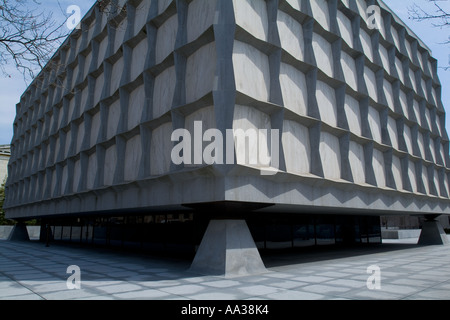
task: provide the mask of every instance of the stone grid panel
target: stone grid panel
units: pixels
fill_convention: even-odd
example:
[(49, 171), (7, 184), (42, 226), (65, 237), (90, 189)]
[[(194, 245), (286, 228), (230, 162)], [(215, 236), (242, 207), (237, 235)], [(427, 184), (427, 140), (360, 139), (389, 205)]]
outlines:
[[(114, 12), (116, 5), (106, 8), (107, 15), (95, 6), (82, 21), (81, 30), (73, 33), (25, 93), (17, 106), (6, 207), (30, 214), (37, 203), (40, 211), (51, 210), (55, 198), (62, 213), (86, 208), (96, 210), (98, 204), (87, 202), (73, 205), (76, 194), (89, 194), (93, 190), (108, 197), (118, 190), (113, 187), (169, 175), (192, 167), (174, 166), (170, 160), (171, 144), (166, 141), (174, 129), (190, 128), (193, 121), (207, 119), (208, 126), (220, 129), (239, 128), (280, 129), (280, 170), (301, 178), (306, 177), (340, 183), (445, 199), (449, 197), (449, 142), (445, 127), (445, 114), (440, 97), (441, 88), (437, 75), (437, 62), (413, 35), (386, 10), (382, 9), (381, 30), (371, 30), (366, 23), (366, 8), (377, 1), (333, 0), (307, 1), (299, 0), (155, 0), (151, 1), (119, 1), (119, 6), (127, 3), (126, 10)], [(169, 203), (178, 203), (183, 195), (170, 198)], [(241, 147), (236, 146), (236, 157), (242, 159)], [(151, 182), (140, 185), (151, 190)], [(145, 203), (158, 198), (159, 191)]]

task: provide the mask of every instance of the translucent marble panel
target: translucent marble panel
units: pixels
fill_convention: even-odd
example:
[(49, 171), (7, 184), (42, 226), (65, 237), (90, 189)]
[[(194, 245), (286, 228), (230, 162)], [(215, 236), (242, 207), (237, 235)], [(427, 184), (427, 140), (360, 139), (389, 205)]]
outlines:
[[(67, 158), (69, 153), (69, 149), (72, 141), (71, 132), (70, 132), (66, 134), (65, 148), (64, 153), (64, 158)], [(38, 161), (38, 158), (39, 154), (35, 154), (34, 157), (34, 161), (33, 165), (36, 164), (40, 163), (35, 161)]]
[[(57, 162), (57, 158), (60, 150), (60, 138), (59, 135), (56, 139), (55, 144), (55, 148), (52, 155), (53, 163), (55, 163)], [(25, 161), (23, 165), (24, 165), (24, 172), (26, 172), (27, 166), (27, 161)], [(28, 158), (25, 159), (28, 160)]]
[(382, 188), (386, 186), (385, 173), (385, 168), (384, 157), (383, 152), (380, 151), (374, 148), (373, 153), (373, 159), (372, 163), (377, 186)]
[(446, 174), (444, 174), (444, 186), (447, 193), (448, 194), (450, 194), (449, 183), (448, 175)]
[(368, 120), (372, 135), (374, 141), (379, 142), (377, 143), (382, 143), (381, 131), (380, 120), (379, 112), (374, 108), (373, 107), (369, 107), (368, 118)]
[(414, 99), (413, 102), (413, 108), (414, 114), (418, 124), (421, 125), (423, 125), (421, 120), (420, 113), (420, 105), (418, 101)]
[(322, 70), (326, 74), (330, 77), (333, 77), (333, 57), (331, 45), (326, 39), (315, 33), (313, 34), (312, 44), (317, 64), (318, 68)]
[(351, 56), (344, 52), (341, 52), (341, 64), (344, 76), (346, 82), (353, 90), (358, 91), (357, 82), (356, 65), (355, 61)]
[(423, 184), (425, 188), (425, 194), (430, 194), (429, 180), (428, 173), (428, 168), (426, 166), (422, 166), (422, 177)]
[(88, 74), (89, 70), (92, 60), (92, 52), (90, 52), (85, 59), (84, 66), (83, 75), (83, 79), (85, 79)]
[(403, 67), (403, 66), (401, 62), (397, 56), (395, 59), (395, 65), (399, 79), (404, 85), (405, 81)]
[[(51, 181), (50, 196), (53, 196), (53, 192), (54, 193), (57, 181), (57, 177), (56, 170), (52, 170), (48, 173), (47, 174), (51, 176)], [(28, 194), (29, 182), (28, 180), (25, 180), (24, 194), (21, 196), (26, 197), (26, 194)]]
[[(240, 105), (236, 105), (234, 114), (233, 129), (236, 133), (236, 130), (241, 129), (245, 132), (250, 129), (255, 132), (259, 132), (258, 130), (262, 129), (271, 130), (271, 121), (268, 115), (254, 108)], [(235, 139), (235, 152), (237, 163), (242, 165), (259, 164), (259, 155), (268, 155), (270, 154), (267, 143), (265, 144), (258, 140), (258, 143), (250, 143), (241, 139)]]
[(433, 140), (431, 138), (430, 141), (429, 148), (430, 146), (430, 152), (432, 156), (432, 160), (435, 164), (436, 162), (436, 153), (435, 144)]
[(438, 195), (441, 195), (440, 189), (439, 176), (439, 172), (435, 169), (434, 168), (433, 183), (436, 189)]
[(424, 79), (422, 78), (420, 82), (421, 87), (423, 92), (423, 98), (424, 96), (427, 101), (429, 99), (428, 94), (427, 85)]
[(151, 175), (162, 175), (168, 173), (170, 169), (171, 161), (171, 153), (173, 144), (171, 141), (171, 137), (173, 130), (172, 123), (166, 123), (152, 131), (151, 147), (150, 158), (150, 167)]
[(363, 146), (353, 141), (350, 141), (349, 150), (349, 161), (351, 168), (353, 179), (355, 183), (359, 184), (363, 184), (366, 182), (365, 175), (365, 163), (364, 150)]
[(378, 101), (377, 91), (377, 87), (375, 73), (370, 69), (366, 66), (365, 65), (364, 72), (364, 77), (368, 91), (369, 95), (374, 101)]
[(406, 144), (407, 150), (408, 148), (408, 153), (413, 154), (413, 148), (412, 139), (411, 130), (409, 126), (405, 124), (404, 127), (403, 137), (404, 137)]
[(128, 114), (128, 129), (130, 130), (137, 126), (142, 120), (142, 116), (145, 103), (145, 90), (144, 85), (140, 85), (140, 86), (131, 92), (129, 97)]
[(392, 161), (392, 171), (396, 187), (397, 190), (403, 190), (403, 186), (401, 170), (401, 161), (399, 157), (393, 156)]
[(399, 98), (401, 107), (404, 115), (405, 115), (406, 118), (410, 119), (410, 117), (408, 107), (408, 101), (407, 96), (404, 91), (400, 90), (400, 94)]
[(441, 144), (440, 151), (441, 158), (444, 162), (445, 165), (445, 159), (446, 159), (444, 146), (445, 145)]
[(68, 182), (68, 175), (69, 177), (68, 171), (68, 167), (69, 166), (65, 165), (62, 170), (62, 176), (61, 185), (60, 194), (64, 195), (65, 194), (65, 190)]
[(240, 26), (251, 34), (255, 37), (264, 40), (268, 40), (268, 23), (267, 6), (265, 1), (255, 0), (233, 0), (236, 24)]
[(391, 29), (392, 36), (394, 41), (394, 44), (399, 51), (400, 51), (400, 42), (399, 35), (397, 31), (393, 26)]
[[(69, 107), (67, 115), (67, 121), (70, 121), (74, 115), (75, 109), (75, 97), (73, 97), (70, 101), (69, 103)], [(66, 123), (63, 123), (63, 113), (64, 113), (62, 109), (60, 109), (59, 117), (60, 117), (59, 127), (62, 127), (66, 125)], [(76, 115), (75, 116), (76, 118)]]
[(137, 179), (139, 173), (140, 165), (140, 161), (142, 156), (141, 135), (137, 135), (130, 139), (126, 142), (125, 159), (124, 177), (125, 181), (133, 181)]
[(85, 123), (83, 122), (78, 125), (77, 139), (76, 146), (76, 151), (78, 154), (81, 150), (82, 145), (85, 134)]
[(358, 11), (360, 16), (363, 17), (367, 17), (367, 5), (366, 1), (356, 1)]
[(107, 141), (111, 138), (116, 135), (120, 118), (121, 117), (120, 104), (120, 100), (117, 100), (111, 104), (108, 108), (108, 112), (107, 133)]
[(97, 64), (98, 62), (97, 67), (98, 69), (102, 63), (103, 63), (105, 58), (108, 58), (106, 57), (106, 53), (108, 46), (108, 37), (106, 37), (100, 42), (99, 49)]
[(189, 5), (187, 19), (187, 41), (190, 42), (196, 39), (214, 23), (215, 14), (216, 12), (217, 0), (210, 0), (206, 1), (202, 0), (193, 0)]
[(174, 97), (176, 81), (175, 67), (170, 67), (164, 71), (156, 77), (154, 85), (153, 100), (153, 117), (157, 118), (161, 116), (167, 112), (171, 110), (172, 105)]
[(178, 19), (177, 15), (174, 15), (168, 19), (163, 25), (159, 27), (157, 32), (156, 51), (156, 64), (161, 63), (168, 55), (174, 51), (176, 39), (178, 28)]
[(409, 69), (409, 75), (412, 86), (412, 90), (413, 88), (416, 93), (417, 91), (417, 87), (415, 75), (413, 71), (411, 70), (413, 69)]
[(425, 107), (425, 114), (426, 124), (428, 129), (431, 130), (432, 126), (431, 121), (431, 113), (429, 108), (427, 107)]
[(135, 79), (143, 72), (145, 64), (147, 54), (148, 46), (148, 41), (147, 39), (143, 39), (136, 47), (134, 47), (132, 52), (131, 67), (130, 79), (133, 81)]
[(320, 143), (319, 151), (320, 153), (324, 175), (325, 178), (330, 179), (337, 180), (341, 178), (341, 162), (340, 149), (339, 138), (327, 132), (321, 132)]
[[(204, 132), (210, 129), (217, 128), (215, 120), (214, 107), (210, 106), (196, 111), (189, 115), (185, 119), (185, 128), (189, 131), (191, 135), (192, 151), (191, 161), (192, 165), (186, 165), (190, 167), (193, 166), (197, 166), (193, 163), (199, 162), (203, 163), (203, 157), (199, 157), (199, 161), (194, 158), (195, 154), (195, 149), (194, 138), (196, 133), (194, 128), (196, 122), (201, 122), (202, 136)], [(210, 142), (203, 142), (202, 146), (202, 150), (200, 152), (202, 156), (204, 151), (206, 146), (210, 144)], [(223, 142), (223, 146), (225, 149), (225, 139)]]
[(431, 93), (431, 95), (430, 100), (431, 104), (437, 105), (438, 100), (437, 97), (436, 89), (434, 88), (432, 88)]
[(330, 30), (330, 17), (328, 7), (328, 1), (324, 0), (315, 0), (310, 2), (313, 15), (315, 19), (324, 29), (329, 30)]
[(417, 138), (418, 145), (421, 155), (422, 158), (425, 158), (425, 149), (423, 135), (421, 132), (418, 132), (418, 140)]
[(124, 72), (124, 60), (122, 56), (114, 65), (112, 69), (111, 83), (110, 92), (113, 93), (119, 88), (120, 83), (122, 76)]
[(96, 79), (95, 85), (94, 96), (94, 105), (95, 105), (100, 102), (101, 97), (103, 89), (104, 83), (104, 73), (101, 73)]
[(343, 39), (350, 47), (353, 47), (353, 36), (352, 23), (350, 19), (341, 11), (337, 11), (337, 20), (340, 32)]
[(303, 61), (304, 57), (304, 44), (303, 29), (300, 23), (287, 14), (282, 11), (278, 11), (277, 23), (279, 31), (280, 39), (282, 48), (298, 60)]
[(361, 123), (360, 110), (359, 103), (358, 101), (350, 96), (346, 95), (345, 100), (345, 111), (350, 131), (357, 135), (362, 136)]
[(148, 1), (143, 1), (136, 7), (134, 19), (134, 31), (136, 35), (143, 27), (144, 27), (147, 20), (148, 12), (149, 12), (152, 1), (157, 1), (155, 0), (152, 0)]
[(335, 90), (331, 87), (325, 83), (321, 81), (317, 81), (316, 94), (317, 101), (321, 118), (322, 121), (332, 126), (337, 127), (337, 118), (336, 99)]
[(233, 61), (236, 85), (237, 90), (254, 98), (263, 101), (268, 101), (270, 89), (270, 72), (268, 56), (255, 48), (249, 45), (239, 41), (235, 41), (233, 51)]
[(125, 17), (115, 29), (115, 33), (114, 46), (113, 53), (117, 52), (121, 46), (122, 46), (127, 29), (127, 20)]
[(158, 13), (160, 14), (164, 12), (174, 0), (158, 0)]
[(361, 42), (363, 49), (364, 53), (369, 60), (373, 62), (373, 51), (371, 39), (370, 35), (366, 33), (362, 28), (360, 31), (360, 36)]
[(89, 89), (90, 88), (86, 87), (82, 90), (81, 94), (80, 109), (80, 115), (84, 113), (83, 112), (90, 106), (87, 106), (87, 101), (89, 97)]
[(95, 179), (97, 172), (98, 167), (97, 164), (97, 157), (95, 153), (91, 155), (90, 154), (88, 161), (88, 169), (86, 175), (86, 183), (87, 189), (93, 189), (94, 187)]
[(286, 0), (287, 3), (295, 9), (299, 11), (301, 10), (301, 1), (303, 0)]
[(195, 52), (187, 59), (186, 76), (186, 103), (194, 102), (213, 90), (215, 78), (216, 64), (217, 56), (215, 43), (211, 43), (202, 47)]
[(310, 156), (309, 129), (306, 127), (294, 121), (284, 120), (282, 140), (285, 160), (286, 162), (286, 168), (288, 172), (301, 174), (310, 172)]
[(410, 60), (413, 61), (413, 57), (412, 48), (410, 42), (407, 40), (406, 39), (405, 44), (407, 53)]
[(307, 92), (306, 78), (304, 74), (293, 66), (287, 64), (281, 63), (280, 70), (280, 81), (284, 104), (286, 108), (298, 114), (303, 115), (307, 115)]
[(393, 148), (398, 149), (399, 149), (398, 139), (398, 135), (397, 128), (396, 120), (390, 117), (388, 117), (388, 122), (387, 126), (389, 135)]
[(108, 186), (113, 184), (113, 181), (115, 173), (117, 162), (117, 152), (116, 145), (114, 145), (105, 150), (104, 176), (104, 185)]
[(385, 79), (384, 78), (383, 84), (383, 88), (384, 92), (387, 102), (389, 108), (393, 111), (395, 111), (394, 100), (394, 95), (391, 83)]
[(382, 63), (383, 68), (389, 73), (390, 71), (389, 58), (387, 50), (384, 46), (380, 44), (379, 47), (379, 52)]
[(90, 142), (90, 146), (91, 146), (95, 145), (98, 139), (100, 127), (100, 112), (97, 112), (93, 117), (92, 115), (91, 124), (91, 129)]

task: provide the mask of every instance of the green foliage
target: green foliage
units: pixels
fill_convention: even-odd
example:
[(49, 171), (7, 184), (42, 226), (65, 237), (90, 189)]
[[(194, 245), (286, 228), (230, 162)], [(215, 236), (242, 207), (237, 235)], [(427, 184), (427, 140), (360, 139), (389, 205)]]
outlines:
[(3, 181), (3, 182), (0, 187), (0, 225), (9, 225), (14, 224), (14, 221), (9, 220), (5, 218), (5, 213), (3, 209), (3, 206), (5, 198), (5, 185), (6, 181)]

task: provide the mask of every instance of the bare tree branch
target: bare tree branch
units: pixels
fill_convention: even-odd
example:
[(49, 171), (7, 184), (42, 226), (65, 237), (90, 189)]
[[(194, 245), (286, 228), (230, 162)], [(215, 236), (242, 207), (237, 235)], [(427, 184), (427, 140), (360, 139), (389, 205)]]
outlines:
[[(439, 2), (448, 2), (448, 0), (427, 0), (433, 4), (434, 11), (426, 11), (422, 8), (416, 4), (412, 5), (408, 10), (410, 19), (420, 22), (427, 21), (431, 22), (432, 26), (442, 29), (450, 26), (450, 13), (445, 10)], [(450, 60), (446, 67), (439, 67), (445, 70), (450, 70)], [(446, 45), (450, 44), (450, 36), (448, 40), (441, 43), (442, 45)]]
[(11, 64), (24, 75), (25, 82), (33, 79), (51, 57), (56, 49), (68, 35), (69, 30), (63, 27), (64, 23), (57, 24), (53, 18), (51, 13), (40, 12), (35, 9), (29, 9), (29, 3), (40, 4), (35, 0), (0, 0), (0, 69), (4, 76), (9, 76), (5, 67)]

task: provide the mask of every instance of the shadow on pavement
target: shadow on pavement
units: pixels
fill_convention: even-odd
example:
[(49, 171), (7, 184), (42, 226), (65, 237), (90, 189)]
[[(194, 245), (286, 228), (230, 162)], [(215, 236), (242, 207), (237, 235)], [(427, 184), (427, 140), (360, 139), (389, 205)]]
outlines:
[(284, 266), (307, 263), (332, 260), (359, 256), (376, 254), (380, 253), (417, 248), (418, 244), (397, 244), (390, 243), (386, 244), (363, 245), (342, 247), (334, 246), (300, 248), (293, 249), (270, 251), (261, 251), (261, 256), (266, 267), (269, 268)]

